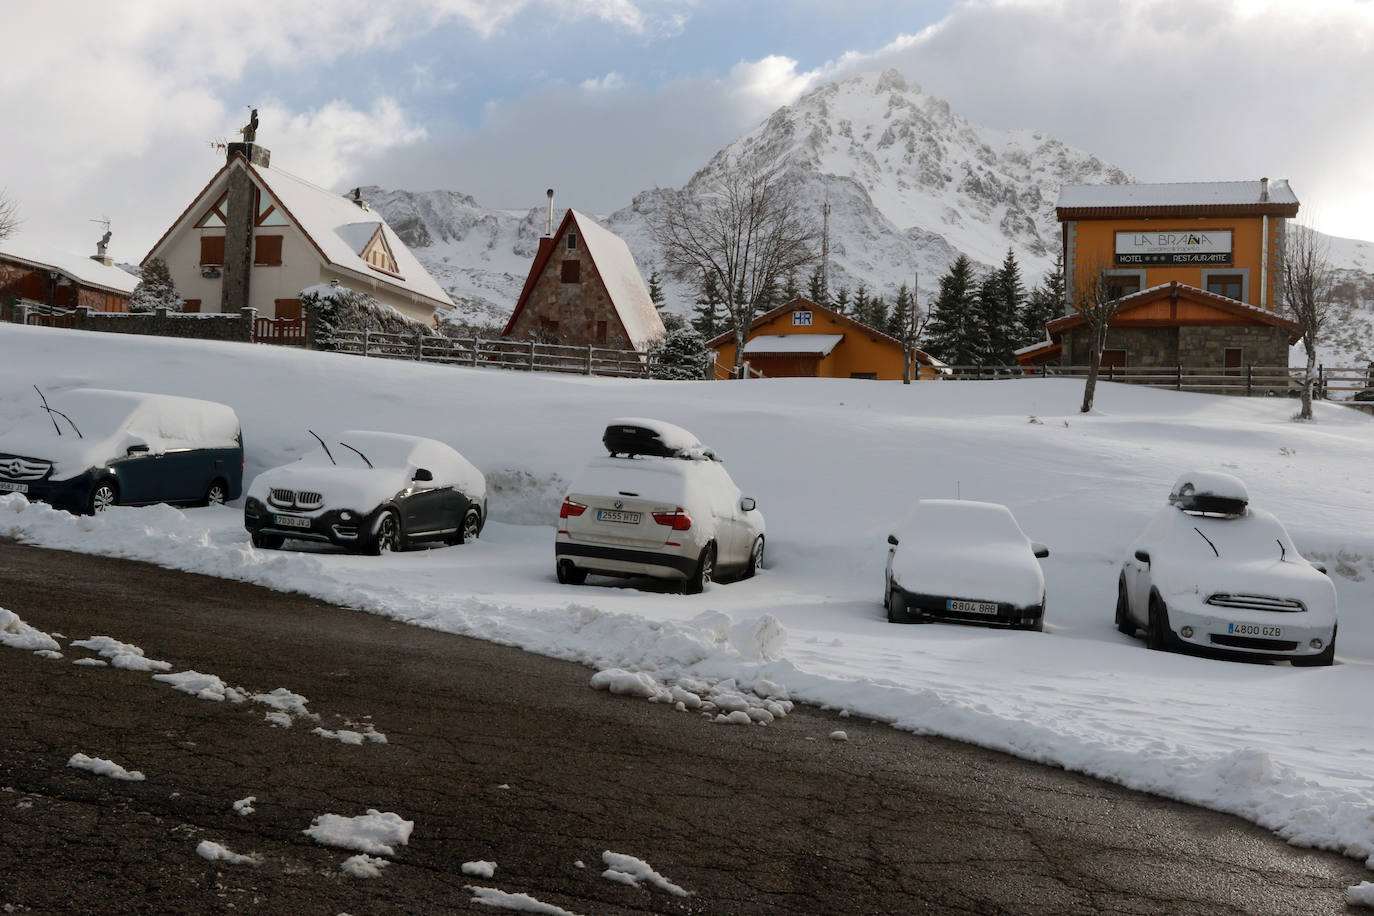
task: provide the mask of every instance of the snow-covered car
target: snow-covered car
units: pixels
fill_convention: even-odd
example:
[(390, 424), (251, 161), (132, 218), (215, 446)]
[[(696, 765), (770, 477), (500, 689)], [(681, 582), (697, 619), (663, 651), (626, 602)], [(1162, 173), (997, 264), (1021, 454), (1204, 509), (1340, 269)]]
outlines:
[(743, 496), (716, 455), (687, 430), (662, 421), (643, 418), (613, 419), (602, 437), (610, 457), (593, 460), (576, 476), (561, 506), (555, 545), (556, 574), (562, 584), (582, 584), (589, 573), (613, 576), (647, 576), (679, 582), (684, 593), (698, 593), (721, 572), (750, 578), (763, 564), (766, 523), (753, 498)]
[(1038, 560), (1049, 555), (1048, 547), (1028, 540), (1008, 508), (1000, 504), (962, 500), (928, 499), (920, 501), (901, 528), (889, 535), (884, 603), (890, 622), (897, 623), (933, 619), (1043, 631), (1045, 600), (1045, 580)]
[(53, 395), (51, 402), (41, 391), (35, 395), (34, 408), (0, 427), (0, 494), (15, 493), (79, 514), (101, 512), (113, 505), (144, 505), (163, 503), (186, 505), (220, 504), (241, 495), (243, 451), (240, 423), (233, 409), (221, 403), (170, 395), (88, 388), (80, 388)]
[(1231, 474), (1197, 471), (1181, 475), (1173, 486), (1168, 501), (1128, 549), (1119, 580), (1115, 623), (1121, 632), (1130, 636), (1143, 627), (1149, 647), (1164, 650), (1188, 648), (1290, 660), (1296, 665), (1331, 665), (1334, 659), (1337, 625), (1337, 596), (1325, 569), (1302, 557), (1277, 517), (1251, 504), (1245, 484)]
[(244, 521), (254, 546), (275, 549), (288, 538), (320, 541), (371, 554), (403, 550), (422, 541), (460, 544), (477, 537), (485, 524), (487, 510), (485, 477), (448, 444), (421, 437), (393, 433), (355, 430), (343, 433), (333, 450), (317, 436), (320, 446), (295, 462), (263, 472), (252, 482), (245, 500)]

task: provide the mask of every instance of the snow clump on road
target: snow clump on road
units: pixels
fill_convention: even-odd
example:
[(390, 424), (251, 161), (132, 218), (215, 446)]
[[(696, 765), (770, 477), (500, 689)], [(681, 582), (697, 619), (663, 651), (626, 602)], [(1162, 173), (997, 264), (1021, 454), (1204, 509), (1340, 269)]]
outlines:
[(197, 854), (209, 861), (221, 861), (233, 865), (259, 866), (262, 860), (258, 856), (237, 854), (220, 844), (207, 840), (201, 842), (196, 849)]
[(136, 771), (130, 771), (112, 761), (101, 758), (90, 757), (81, 753), (76, 753), (69, 760), (66, 766), (79, 769), (84, 769), (105, 777), (127, 781), (142, 781), (146, 778), (143, 773)]
[(318, 815), (314, 819), (311, 827), (303, 831), (319, 844), (357, 850), (369, 854), (389, 856), (394, 855), (394, 847), (407, 844), (415, 822), (404, 819), (392, 812), (383, 813), (375, 809), (369, 809), (365, 815), (350, 817), (333, 814)]
[(689, 892), (665, 878), (644, 861), (629, 855), (617, 853), (607, 850), (602, 853), (603, 864), (608, 866), (601, 877), (635, 887), (645, 883), (656, 889), (681, 897), (691, 896)]
[(134, 671), (168, 671), (173, 666), (168, 662), (146, 658), (140, 647), (122, 642), (107, 636), (94, 636), (88, 639), (73, 641), (70, 646), (89, 649), (109, 660), (110, 667)]

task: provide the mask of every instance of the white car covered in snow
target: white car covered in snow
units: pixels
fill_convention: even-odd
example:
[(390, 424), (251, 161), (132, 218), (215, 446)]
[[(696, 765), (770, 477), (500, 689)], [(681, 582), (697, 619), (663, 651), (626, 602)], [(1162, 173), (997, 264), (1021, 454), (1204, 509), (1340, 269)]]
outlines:
[(1168, 505), (1159, 511), (1128, 550), (1119, 579), (1116, 627), (1128, 636), (1143, 628), (1149, 647), (1162, 650), (1190, 648), (1290, 660), (1296, 665), (1329, 665), (1333, 662), (1337, 628), (1337, 596), (1325, 569), (1302, 558), (1282, 524), (1271, 514), (1250, 504), (1245, 484), (1232, 475), (1216, 472), (1192, 472), (1180, 476), (1171, 491)]
[(884, 602), (890, 622), (898, 623), (934, 619), (1035, 630), (1044, 629), (1045, 581), (1038, 559), (1049, 556), (1048, 547), (1028, 540), (1007, 506), (979, 501), (922, 499), (903, 526), (889, 535)]
[(555, 545), (556, 573), (561, 583), (581, 584), (589, 573), (616, 576), (648, 576), (680, 582), (684, 592), (699, 593), (721, 570), (749, 578), (763, 565), (765, 522), (753, 499), (742, 495), (717, 456), (686, 429), (661, 421), (642, 418), (622, 418), (611, 421), (602, 438), (610, 456), (592, 461), (575, 478), (561, 507)]
[(356, 430), (343, 433), (333, 450), (321, 439), (319, 448), (293, 463), (263, 472), (252, 482), (245, 500), (244, 522), (256, 547), (277, 548), (288, 538), (321, 541), (372, 554), (402, 550), (414, 544), (433, 540), (457, 545), (480, 535), (486, 519), (486, 487), (484, 475), (450, 446), (434, 440), (402, 434)]

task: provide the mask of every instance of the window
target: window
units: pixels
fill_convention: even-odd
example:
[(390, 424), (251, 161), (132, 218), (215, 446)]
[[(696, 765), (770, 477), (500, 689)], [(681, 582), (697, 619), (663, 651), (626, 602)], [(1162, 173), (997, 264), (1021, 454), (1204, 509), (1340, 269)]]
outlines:
[(212, 266), (216, 267), (223, 266), (224, 258), (225, 238), (221, 236), (202, 236), (200, 240), (201, 251), (200, 258), (200, 263), (202, 267)]
[(1227, 347), (1224, 351), (1224, 362), (1225, 370), (1224, 374), (1228, 376), (1238, 376), (1242, 374), (1244, 363), (1244, 348), (1240, 347)]
[(1127, 350), (1123, 348), (1115, 348), (1111, 349), (1103, 349), (1100, 364), (1100, 368), (1125, 368), (1127, 365)]
[(562, 261), (561, 279), (563, 283), (580, 283), (580, 261), (572, 259)]
[(876, 372), (852, 372), (849, 377), (852, 379), (858, 379), (877, 380), (878, 376)]
[(282, 262), (282, 247), (283, 237), (279, 235), (260, 235), (255, 237), (255, 251), (254, 262), (255, 266), (280, 266)]
[(1115, 300), (1141, 291), (1141, 283), (1138, 277), (1126, 277), (1108, 276), (1107, 281), (1109, 295)]
[(608, 326), (607, 321), (601, 320), (596, 322), (596, 339), (598, 343), (603, 343), (607, 342)]
[(292, 298), (288, 299), (278, 299), (274, 300), (275, 312), (276, 319), (300, 319), (302, 315), (301, 302), (299, 298)]
[(196, 228), (222, 228), (226, 225), (227, 193), (219, 198), (202, 216), (196, 223)]
[(566, 249), (569, 251), (575, 251), (577, 248), (577, 237), (575, 233), (569, 233), (567, 237)]
[(1206, 287), (1208, 292), (1223, 296), (1238, 301), (1242, 301), (1243, 294), (1244, 278), (1237, 274), (1216, 274), (1208, 277)]

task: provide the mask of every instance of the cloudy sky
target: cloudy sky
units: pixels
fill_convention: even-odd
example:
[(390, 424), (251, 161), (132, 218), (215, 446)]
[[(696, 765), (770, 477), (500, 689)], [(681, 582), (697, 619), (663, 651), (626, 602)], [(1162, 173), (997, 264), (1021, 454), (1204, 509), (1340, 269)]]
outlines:
[(98, 218), (111, 218), (115, 257), (138, 262), (223, 161), (211, 143), (234, 138), (253, 106), (260, 110), (259, 142), (272, 149), (272, 164), (336, 190), (367, 183), (413, 190), (454, 189), (493, 207), (541, 206), (545, 187), (557, 187), (559, 204), (602, 214), (615, 209), (649, 186), (679, 186), (717, 150), (810, 87), (855, 73), (893, 67), (971, 121), (997, 128), (1039, 128), (1117, 165), (1141, 181), (1288, 178), (1303, 203), (1302, 217), (1330, 234), (1374, 240), (1374, 0), (589, 0), (241, 0), (208, 8), (182, 0), (52, 0), (5, 7), (6, 48), (0, 78), (9, 129), (0, 149), (0, 191), (20, 207), (23, 239), (88, 254), (100, 232)]

